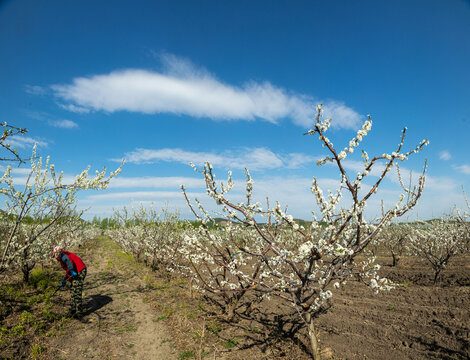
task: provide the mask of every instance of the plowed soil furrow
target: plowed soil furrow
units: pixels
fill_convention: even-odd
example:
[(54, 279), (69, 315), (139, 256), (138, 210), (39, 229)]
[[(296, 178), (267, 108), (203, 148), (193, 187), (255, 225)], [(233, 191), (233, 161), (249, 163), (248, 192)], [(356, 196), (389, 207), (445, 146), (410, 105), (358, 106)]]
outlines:
[[(408, 268), (403, 271), (398, 267), (393, 269), (393, 275), (407, 286), (387, 292), (376, 294), (369, 290), (362, 284), (357, 283), (349, 284), (335, 296), (333, 309), (326, 314), (319, 317), (318, 324), (323, 334), (323, 345), (332, 348), (335, 356), (341, 359), (470, 359), (470, 288), (468, 284), (468, 270), (461, 271), (459, 278), (451, 279), (449, 284), (433, 285), (429, 275), (416, 283), (410, 282), (410, 274), (414, 272)], [(463, 281), (464, 286), (459, 285)]]

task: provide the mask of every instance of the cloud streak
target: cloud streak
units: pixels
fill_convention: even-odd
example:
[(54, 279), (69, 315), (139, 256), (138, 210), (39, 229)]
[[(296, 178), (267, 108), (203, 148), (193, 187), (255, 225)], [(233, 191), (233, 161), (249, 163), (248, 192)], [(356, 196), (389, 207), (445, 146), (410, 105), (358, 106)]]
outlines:
[(451, 159), (451, 155), (449, 151), (445, 150), (439, 153), (439, 157), (441, 160), (445, 160), (446, 161)]
[(185, 177), (115, 177), (111, 182), (109, 186), (110, 189), (119, 188), (169, 188), (178, 189), (184, 184), (186, 188), (198, 188), (203, 189), (205, 185), (204, 180), (201, 178), (193, 177), (195, 178)]
[(73, 121), (69, 120), (60, 120), (56, 121), (51, 121), (48, 123), (52, 126), (60, 128), (69, 129), (78, 128), (78, 124)]
[[(299, 153), (277, 154), (266, 148), (244, 148), (234, 151), (227, 151), (220, 153), (186, 151), (178, 148), (150, 149), (136, 149), (135, 151), (125, 154), (126, 161), (132, 163), (153, 163), (161, 161), (170, 162), (177, 162), (187, 164), (191, 162), (200, 166), (206, 161), (210, 162), (213, 166), (236, 169), (263, 170), (282, 168), (298, 168), (305, 164), (316, 161), (319, 158)], [(116, 161), (122, 161), (118, 159), (112, 159)]]
[(458, 166), (454, 166), (455, 169), (460, 172), (467, 175), (470, 175), (470, 166), (466, 164), (465, 164)]
[(40, 86), (34, 85), (25, 85), (25, 87), (24, 88), (27, 93), (31, 95), (44, 95), (47, 93), (47, 89), (44, 88)]
[[(203, 69), (197, 68), (188, 61), (169, 55), (161, 56), (165, 71), (157, 72), (139, 69), (127, 69), (106, 74), (75, 78), (71, 84), (52, 85), (52, 89), (56, 96), (67, 103), (60, 106), (71, 111), (85, 112), (89, 110), (110, 112), (125, 111), (149, 114), (168, 113), (193, 116), (199, 118), (205, 117), (215, 120), (242, 120), (253, 121), (259, 119), (274, 123), (288, 117), (297, 125), (307, 127), (313, 125), (316, 101), (310, 96), (295, 93), (274, 85), (269, 82), (260, 82), (248, 81), (240, 87), (224, 83)], [(356, 128), (361, 119), (361, 115), (340, 101), (325, 101), (324, 106), (324, 115), (333, 118), (333, 126), (340, 128)]]
[(16, 148), (24, 149), (31, 148), (37, 143), (38, 146), (47, 147), (48, 143), (47, 142), (36, 139), (30, 137), (19, 135), (14, 135), (16, 136), (12, 136), (8, 137), (6, 141), (11, 147)]

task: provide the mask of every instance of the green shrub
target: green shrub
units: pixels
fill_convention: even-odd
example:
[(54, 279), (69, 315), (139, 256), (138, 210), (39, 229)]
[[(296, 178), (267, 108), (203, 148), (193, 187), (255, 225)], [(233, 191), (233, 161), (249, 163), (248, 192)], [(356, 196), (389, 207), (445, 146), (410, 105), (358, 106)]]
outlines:
[(31, 324), (34, 320), (34, 315), (27, 311), (23, 311), (20, 316), (20, 324), (23, 325), (27, 325)]
[(51, 276), (51, 273), (39, 268), (35, 268), (31, 271), (30, 275), (29, 282), (34, 288), (46, 289), (46, 288), (54, 286), (56, 282), (55, 276)]
[(21, 337), (25, 335), (25, 330), (23, 326), (21, 325), (16, 325), (18, 326), (14, 326), (11, 330), (11, 333), (16, 336)]

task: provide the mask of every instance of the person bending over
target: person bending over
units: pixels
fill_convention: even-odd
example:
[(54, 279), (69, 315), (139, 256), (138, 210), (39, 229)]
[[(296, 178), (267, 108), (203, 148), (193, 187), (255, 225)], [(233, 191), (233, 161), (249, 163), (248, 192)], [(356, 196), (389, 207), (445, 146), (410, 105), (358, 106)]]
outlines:
[(65, 287), (67, 281), (71, 281), (71, 307), (68, 315), (77, 318), (81, 318), (83, 314), (82, 297), (83, 286), (87, 271), (86, 265), (84, 263), (78, 256), (73, 253), (64, 250), (57, 246), (54, 249), (54, 255), (66, 272), (65, 276), (61, 282), (61, 287)]

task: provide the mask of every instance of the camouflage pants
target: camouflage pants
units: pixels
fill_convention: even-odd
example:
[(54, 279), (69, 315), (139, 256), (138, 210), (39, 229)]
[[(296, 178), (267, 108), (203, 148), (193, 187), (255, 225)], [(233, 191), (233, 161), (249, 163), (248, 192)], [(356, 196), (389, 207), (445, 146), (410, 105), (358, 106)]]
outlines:
[(79, 314), (83, 312), (82, 299), (83, 286), (85, 277), (86, 277), (87, 272), (86, 268), (81, 271), (72, 279), (71, 292), (71, 305), (70, 311), (73, 315), (77, 313)]

